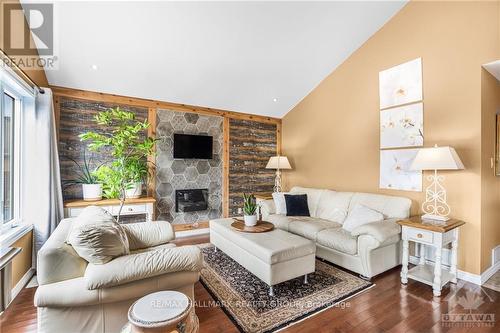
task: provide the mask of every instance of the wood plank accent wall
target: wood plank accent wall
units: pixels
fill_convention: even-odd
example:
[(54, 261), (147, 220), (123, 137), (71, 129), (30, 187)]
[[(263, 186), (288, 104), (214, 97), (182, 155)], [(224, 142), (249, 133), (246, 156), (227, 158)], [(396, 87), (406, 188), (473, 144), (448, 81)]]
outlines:
[[(94, 123), (93, 118), (98, 112), (106, 110), (110, 108), (118, 106), (124, 110), (134, 112), (138, 120), (143, 121), (148, 117), (148, 109), (143, 107), (137, 107), (97, 101), (90, 101), (56, 96), (58, 106), (59, 118), (56, 122), (59, 125), (58, 130), (58, 142), (61, 176), (62, 181), (74, 179), (79, 169), (69, 158), (73, 159), (82, 164), (84, 151), (86, 147), (86, 143), (80, 141), (78, 135), (87, 130), (102, 131), (102, 129)], [(77, 199), (82, 197), (81, 186), (63, 186), (63, 196), (65, 200), (72, 199)], [(87, 157), (92, 157), (92, 164), (94, 167), (106, 161), (109, 157), (105, 150), (98, 153), (93, 153), (87, 152)]]
[[(228, 216), (236, 213), (241, 204), (241, 196), (243, 191), (251, 193), (260, 193), (271, 192), (274, 184), (274, 170), (264, 170), (267, 159), (281, 149), (281, 119), (210, 108), (145, 99), (61, 87), (51, 86), (54, 96), (56, 124), (58, 131), (62, 178), (66, 179), (74, 175), (75, 168), (66, 161), (61, 161), (66, 156), (81, 158), (82, 150), (82, 145), (77, 136), (84, 128), (90, 124), (94, 114), (99, 111), (116, 106), (139, 113), (143, 120), (146, 116), (152, 125), (148, 134), (156, 137), (156, 109), (167, 109), (175, 111), (190, 112), (205, 115), (216, 115), (224, 117), (223, 126), (224, 143), (223, 150), (223, 216)], [(64, 190), (65, 199), (77, 198), (81, 197), (80, 189), (76, 188)], [(156, 196), (154, 183), (148, 185), (148, 194)], [(156, 178), (156, 171), (154, 166), (151, 171), (154, 179)]]
[(273, 192), (275, 170), (264, 169), (270, 157), (276, 155), (277, 149), (278, 128), (277, 124), (262, 123), (253, 121), (229, 119), (229, 173), (228, 175), (229, 189), (228, 206), (229, 216), (233, 216), (238, 215), (238, 208), (243, 207), (243, 202), (242, 197), (243, 193), (253, 193), (255, 194)]

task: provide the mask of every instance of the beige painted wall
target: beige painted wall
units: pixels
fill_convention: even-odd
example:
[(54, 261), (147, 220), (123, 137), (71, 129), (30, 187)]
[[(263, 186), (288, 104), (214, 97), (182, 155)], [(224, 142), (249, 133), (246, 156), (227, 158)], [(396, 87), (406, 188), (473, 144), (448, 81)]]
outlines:
[(481, 65), (498, 58), (499, 53), (498, 24), (498, 2), (412, 2), (406, 6), (283, 118), (283, 151), (291, 160), (294, 170), (285, 174), (285, 186), (300, 185), (351, 191), (363, 191), (405, 196), (413, 200), (413, 213), (418, 211), (424, 193), (383, 190), (379, 190), (379, 117), (378, 72), (417, 57), (423, 57), (424, 103), (424, 125), (425, 145), (450, 145), (455, 147), (467, 170), (445, 172), (448, 194), (453, 216), (464, 220), (468, 223), (461, 229), (459, 256), (459, 268), (476, 274), (480, 272), (481, 233), (480, 228), (481, 200)]
[(496, 125), (496, 113), (500, 111), (500, 82), (493, 77), (490, 73), (483, 69), (482, 72), (482, 117), (482, 143), (481, 148), (482, 152), (481, 193), (481, 269), (482, 273), (492, 265), (491, 252), (494, 247), (500, 245), (500, 176), (494, 176), (494, 169), (491, 164), (491, 159), (494, 158)]

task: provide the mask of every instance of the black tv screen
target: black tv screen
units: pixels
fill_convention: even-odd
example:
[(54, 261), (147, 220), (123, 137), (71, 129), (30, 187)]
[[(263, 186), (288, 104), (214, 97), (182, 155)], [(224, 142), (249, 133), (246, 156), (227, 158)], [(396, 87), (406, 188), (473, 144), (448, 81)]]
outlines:
[(212, 159), (213, 141), (212, 136), (198, 135), (178, 134), (174, 134), (174, 144), (173, 157), (181, 159)]

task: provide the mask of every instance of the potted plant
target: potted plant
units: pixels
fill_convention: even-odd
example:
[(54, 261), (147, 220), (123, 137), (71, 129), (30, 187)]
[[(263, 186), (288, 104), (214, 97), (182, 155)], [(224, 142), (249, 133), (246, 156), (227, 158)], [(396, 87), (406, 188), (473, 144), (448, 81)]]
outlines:
[(65, 182), (65, 186), (68, 186), (78, 184), (82, 186), (83, 200), (86, 201), (95, 201), (102, 200), (102, 185), (99, 181), (96, 175), (96, 170), (91, 170), (91, 160), (87, 161), (86, 155), (86, 151), (84, 151), (83, 158), (83, 164), (78, 163), (75, 159), (68, 157), (78, 168), (78, 171), (75, 179), (67, 180)]
[(254, 195), (253, 194), (247, 195), (248, 194), (243, 194), (244, 204), (243, 208), (244, 216), (244, 222), (246, 226), (255, 226), (257, 223), (257, 217), (256, 210), (257, 212), (257, 207)]
[(121, 212), (128, 192), (135, 197), (142, 195), (142, 184), (138, 186), (139, 179), (147, 178), (147, 166), (148, 162), (147, 157), (153, 154), (155, 139), (143, 136), (150, 125), (146, 120), (142, 122), (135, 119), (135, 114), (132, 112), (124, 111), (117, 107), (98, 113), (95, 117), (95, 122), (103, 128), (100, 132), (89, 131), (80, 135), (81, 141), (88, 141), (88, 148), (92, 151), (100, 151), (107, 148), (109, 150), (112, 160), (99, 168), (97, 172), (98, 178), (102, 180), (105, 193), (107, 197), (120, 198), (120, 206), (117, 218), (119, 222)]
[(137, 198), (141, 196), (142, 190), (142, 185), (147, 183), (149, 172), (147, 161), (143, 159), (136, 159), (132, 158), (127, 162), (126, 169), (128, 174), (127, 177), (129, 180), (125, 194), (126, 198)]

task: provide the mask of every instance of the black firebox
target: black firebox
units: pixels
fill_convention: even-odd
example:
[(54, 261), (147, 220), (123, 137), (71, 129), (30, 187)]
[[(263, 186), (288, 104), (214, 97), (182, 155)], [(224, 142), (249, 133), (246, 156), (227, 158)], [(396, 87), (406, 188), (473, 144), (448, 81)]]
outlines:
[(208, 210), (208, 189), (184, 189), (182, 190), (175, 190), (175, 196), (176, 200), (175, 201), (176, 212), (190, 212)]

